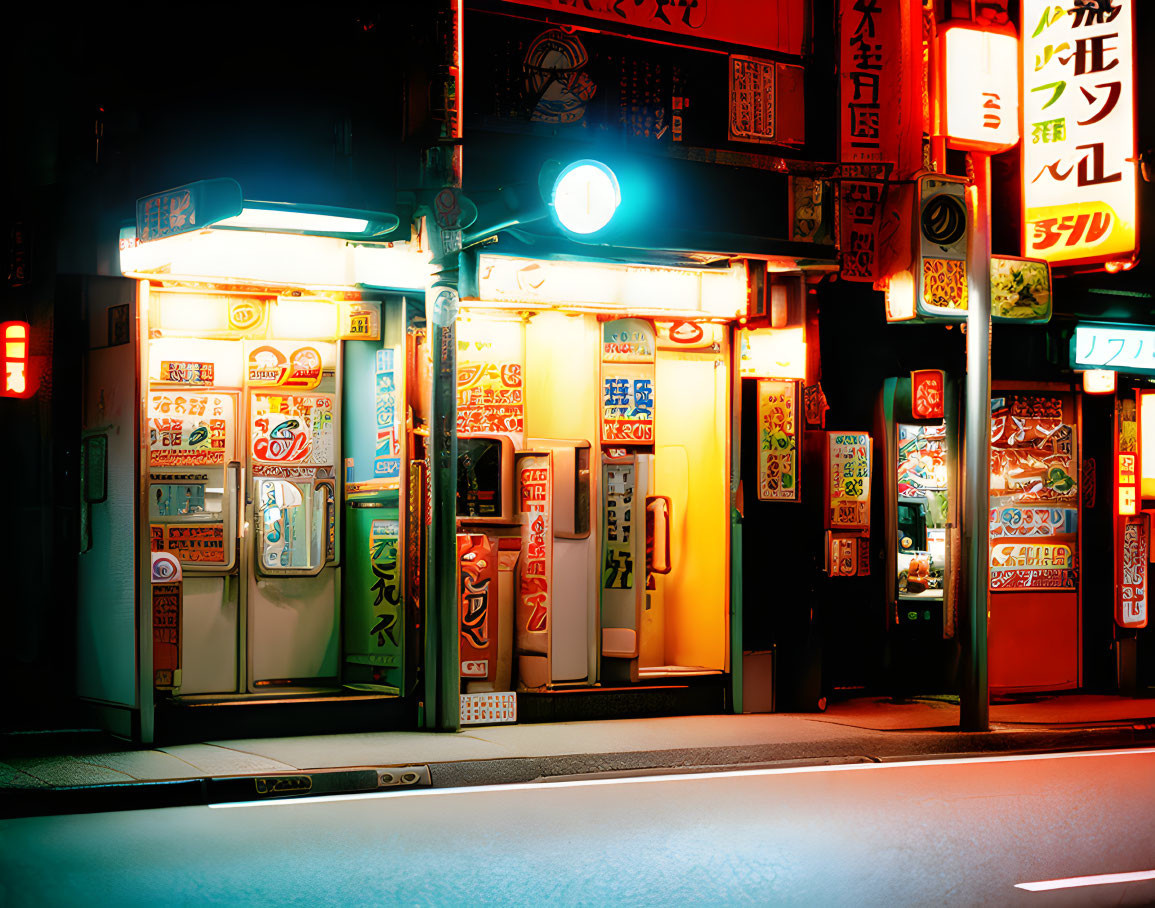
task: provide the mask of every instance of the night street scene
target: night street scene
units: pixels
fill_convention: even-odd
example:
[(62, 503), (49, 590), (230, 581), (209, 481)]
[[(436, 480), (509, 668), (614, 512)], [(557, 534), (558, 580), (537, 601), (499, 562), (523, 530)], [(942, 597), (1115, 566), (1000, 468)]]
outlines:
[(1149, 619), (1155, 507), (1155, 274), (1140, 233), (1155, 220), (1154, 3), (1128, 0), (396, 0), (308, 6), (20, 8), (5, 20), (7, 277), (0, 306), (4, 537), (9, 564), (0, 595), (0, 905), (1061, 906), (1155, 904), (1155, 631)]

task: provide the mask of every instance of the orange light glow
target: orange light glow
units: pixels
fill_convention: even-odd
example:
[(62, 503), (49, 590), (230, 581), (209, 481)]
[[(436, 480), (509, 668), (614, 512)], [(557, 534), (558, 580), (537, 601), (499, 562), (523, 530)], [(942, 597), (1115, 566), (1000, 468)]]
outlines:
[(1103, 394), (1114, 393), (1116, 388), (1116, 372), (1109, 370), (1088, 370), (1083, 373), (1083, 380), (1084, 392), (1090, 394)]
[(30, 332), (30, 326), (27, 322), (11, 321), (0, 324), (0, 333), (3, 337), (3, 362), (1, 378), (4, 386), (0, 389), (0, 396), (24, 398), (30, 396), (37, 389), (30, 387), (29, 376), (29, 358), (28, 351)]
[(1013, 34), (991, 32), (960, 25), (949, 25), (941, 31), (940, 46), (944, 64), (943, 87), (943, 131), (952, 147), (992, 153), (1007, 150), (1019, 142), (1018, 75), (1017, 71), (1018, 41)]

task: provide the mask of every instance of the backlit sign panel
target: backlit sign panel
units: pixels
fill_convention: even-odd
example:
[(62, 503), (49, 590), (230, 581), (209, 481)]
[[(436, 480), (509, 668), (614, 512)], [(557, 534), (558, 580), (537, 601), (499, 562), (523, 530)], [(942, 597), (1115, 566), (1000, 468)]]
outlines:
[(1099, 263), (1132, 259), (1137, 247), (1134, 91), (1134, 0), (1114, 0), (1110, 3), (1058, 5), (1051, 0), (1022, 0), (1023, 147), (1024, 254), (1064, 265)]
[(1017, 62), (1018, 42), (1013, 34), (993, 32), (957, 25), (949, 25), (940, 34), (940, 49), (944, 59), (943, 110), (943, 131), (952, 147), (991, 153), (1004, 151), (1014, 146), (1019, 140), (1018, 83)]
[(912, 416), (917, 419), (944, 419), (944, 398), (945, 376), (943, 370), (916, 370), (911, 372), (911, 388)]
[(1071, 367), (1078, 370), (1089, 370), (1098, 369), (1141, 374), (1155, 374), (1155, 330), (1079, 324), (1076, 328), (1071, 343)]
[(29, 355), (30, 327), (28, 323), (19, 321), (0, 322), (0, 353), (2, 357), (0, 364), (0, 396), (23, 398), (29, 397), (38, 389), (38, 379), (31, 374), (32, 366)]

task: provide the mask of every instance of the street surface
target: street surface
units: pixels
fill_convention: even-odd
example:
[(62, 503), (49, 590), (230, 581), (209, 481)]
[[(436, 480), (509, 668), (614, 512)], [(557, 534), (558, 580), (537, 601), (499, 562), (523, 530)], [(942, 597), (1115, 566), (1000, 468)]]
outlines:
[[(1155, 749), (771, 769), (688, 775), (601, 779), (23, 819), (0, 821), (0, 905), (328, 904), (679, 905), (728, 904), (847, 905), (1135, 905), (1155, 903)], [(1107, 874), (1128, 875), (1078, 882), (1070, 888), (1016, 888), (1025, 884)]]

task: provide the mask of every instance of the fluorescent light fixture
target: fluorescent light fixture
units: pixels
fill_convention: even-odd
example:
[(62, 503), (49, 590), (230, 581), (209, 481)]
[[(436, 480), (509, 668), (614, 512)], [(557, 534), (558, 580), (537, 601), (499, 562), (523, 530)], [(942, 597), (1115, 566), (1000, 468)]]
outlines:
[(1088, 370), (1083, 372), (1083, 378), (1084, 392), (1090, 394), (1103, 394), (1114, 393), (1116, 389), (1116, 372), (1112, 370)]
[(214, 227), (229, 227), (260, 230), (277, 230), (330, 233), (363, 233), (369, 224), (369, 219), (316, 213), (308, 211), (253, 207), (245, 206), (239, 215), (217, 222)]

